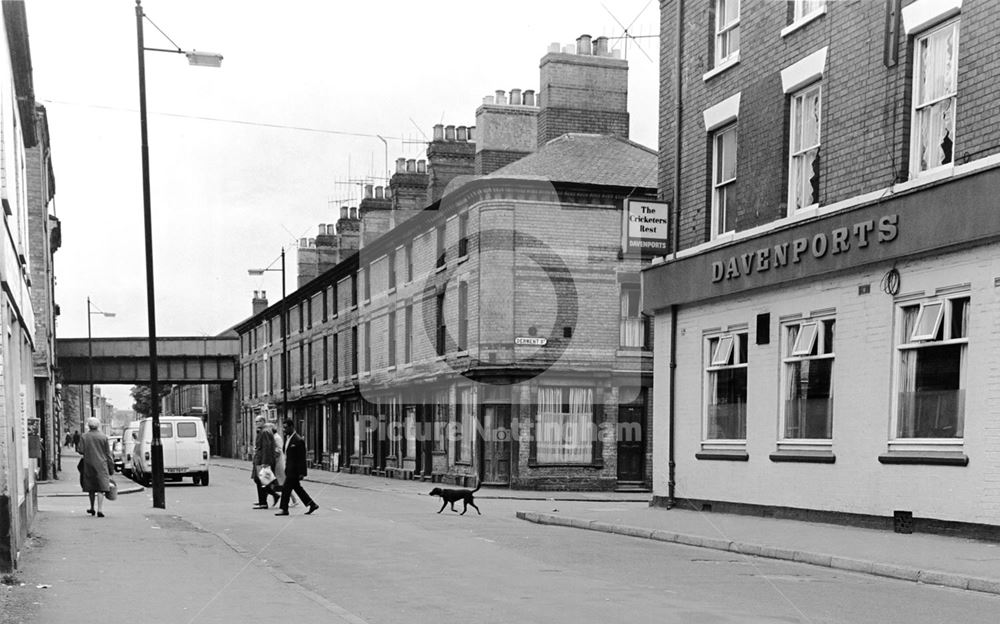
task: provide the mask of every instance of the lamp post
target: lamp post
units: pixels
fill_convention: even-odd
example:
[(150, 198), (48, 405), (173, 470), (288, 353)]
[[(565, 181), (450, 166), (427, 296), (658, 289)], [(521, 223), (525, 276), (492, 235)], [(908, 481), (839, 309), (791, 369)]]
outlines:
[[(285, 284), (285, 249), (282, 247), (280, 256), (281, 264), (280, 268), (282, 285), (282, 293), (280, 315), (281, 318), (280, 327), (282, 342), (282, 351), (280, 361), (281, 368), (280, 375), (282, 387), (282, 422), (287, 415), (288, 392), (287, 373), (287, 306)], [(259, 276), (268, 271), (277, 271), (269, 266), (262, 269), (249, 269), (248, 274), (252, 276)]]
[(93, 372), (93, 359), (92, 344), (91, 321), (92, 315), (98, 314), (104, 317), (113, 318), (116, 313), (100, 311), (99, 309), (93, 310), (97, 306), (93, 306), (91, 300), (88, 295), (87, 300), (88, 318), (87, 322), (88, 328), (88, 374), (90, 397), (90, 410), (91, 416), (95, 416)]
[(165, 500), (163, 470), (163, 452), (160, 434), (155, 308), (151, 213), (151, 203), (145, 86), (144, 51), (152, 51), (186, 54), (190, 65), (213, 67), (221, 67), (222, 55), (218, 54), (181, 50), (154, 22), (150, 22), (176, 49), (144, 48), (143, 20), (148, 18), (143, 12), (140, 0), (136, 0), (136, 14), (141, 144), (143, 191), (145, 258), (148, 322), (150, 414), (152, 421), (151, 463), (153, 504), (155, 508), (165, 509)]

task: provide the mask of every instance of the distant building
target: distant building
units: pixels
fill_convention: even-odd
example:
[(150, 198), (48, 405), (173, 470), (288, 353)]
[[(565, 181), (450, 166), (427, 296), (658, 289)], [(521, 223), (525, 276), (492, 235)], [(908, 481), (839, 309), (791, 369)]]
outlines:
[(995, 58), (997, 11), (991, 0), (864, 2), (707, 2), (712, 13), (675, 0), (661, 3), (660, 195), (673, 202), (673, 249), (643, 273), (643, 306), (656, 320), (654, 501), (661, 504), (931, 530), (959, 529), (1000, 537), (1000, 389), (995, 380), (1000, 354), (996, 304), (1000, 273), (1000, 130), (994, 117), (1000, 78)]

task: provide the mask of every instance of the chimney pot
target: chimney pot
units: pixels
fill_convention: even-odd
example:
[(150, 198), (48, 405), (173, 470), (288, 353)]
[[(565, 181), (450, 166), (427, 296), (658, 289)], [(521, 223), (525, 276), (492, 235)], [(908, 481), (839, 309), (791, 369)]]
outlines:
[(401, 157), (396, 159), (396, 173), (401, 173), (405, 172), (405, 167), (406, 159)]
[(607, 56), (608, 50), (607, 43), (608, 45), (608, 37), (602, 36), (593, 40), (593, 54), (596, 56)]
[(592, 44), (592, 40), (591, 36), (587, 34), (584, 34), (576, 39), (577, 54), (582, 55), (593, 55)]
[(553, 42), (549, 44), (548, 51), (550, 53), (559, 53), (562, 47), (559, 42)]
[(445, 139), (444, 132), (444, 124), (437, 124), (433, 126), (433, 141), (441, 141)]
[(408, 159), (406, 162), (406, 171), (409, 173), (415, 172), (415, 163), (416, 163), (415, 159)]
[(521, 89), (515, 88), (510, 90), (510, 105), (522, 105), (521, 93)]
[(456, 127), (456, 140), (462, 142), (467, 141), (467, 126), (461, 125)]
[(453, 141), (456, 139), (455, 132), (455, 125), (447, 125), (445, 128), (445, 141)]
[(308, 239), (306, 238), (302, 238), (300, 239), (299, 240), (299, 248), (304, 248), (308, 247)]
[(321, 235), (325, 235), (326, 233), (326, 228), (327, 228), (326, 224), (322, 223), (318, 225), (318, 234)]
[(472, 142), (475, 140), (474, 136), (475, 126), (471, 126), (467, 128), (467, 135), (468, 141)]
[(419, 173), (426, 173), (426, 161), (422, 159), (416, 162), (416, 166), (418, 174)]
[(310, 248), (315, 247), (316, 238), (309, 238), (308, 241), (308, 245)]
[(374, 190), (375, 190), (375, 198), (378, 199), (383, 199), (383, 187), (381, 186), (376, 186)]
[(504, 90), (497, 90), (495, 93), (495, 104), (500, 105), (506, 105), (507, 101), (506, 100), (506, 95)]
[(483, 96), (483, 104), (488, 105), (493, 105), (494, 103), (494, 97), (493, 95)]
[(340, 209), (340, 217), (341, 219), (345, 219), (349, 218), (349, 208), (346, 206), (342, 206)]
[(577, 48), (573, 45), (569, 44), (562, 46), (562, 53), (565, 54), (574, 54), (576, 49)]
[(358, 208), (356, 207), (351, 207), (350, 210), (350, 218), (355, 220), (358, 219)]
[(261, 290), (260, 292), (260, 296), (261, 298), (266, 300), (266, 292), (265, 290)]
[(364, 188), (365, 190), (365, 196), (368, 200), (369, 199), (373, 198), (373, 185), (371, 184), (365, 184)]
[(523, 106), (535, 106), (535, 91), (530, 89), (524, 91), (523, 96)]
[(253, 292), (253, 297), (254, 299), (258, 299), (259, 297), (259, 291), (255, 290)]

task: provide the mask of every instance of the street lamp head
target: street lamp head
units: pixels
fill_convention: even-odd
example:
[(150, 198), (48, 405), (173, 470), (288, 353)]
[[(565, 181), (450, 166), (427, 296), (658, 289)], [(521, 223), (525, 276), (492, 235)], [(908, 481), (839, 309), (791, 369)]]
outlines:
[(220, 67), (223, 59), (223, 55), (217, 53), (193, 51), (186, 51), (185, 53), (190, 65), (194, 66), (215, 67)]
[(248, 269), (248, 274), (251, 276), (261, 276), (264, 274), (265, 270), (263, 269)]

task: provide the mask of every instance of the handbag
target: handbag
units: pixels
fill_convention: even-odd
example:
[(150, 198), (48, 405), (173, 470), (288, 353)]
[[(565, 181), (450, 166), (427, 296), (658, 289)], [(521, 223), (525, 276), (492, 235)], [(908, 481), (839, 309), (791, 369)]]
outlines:
[(275, 480), (275, 476), (273, 470), (268, 466), (262, 466), (258, 472), (258, 479), (262, 486), (266, 486)]
[(111, 501), (116, 500), (118, 495), (118, 490), (116, 482), (112, 479), (109, 479), (109, 490), (105, 494), (106, 498)]

